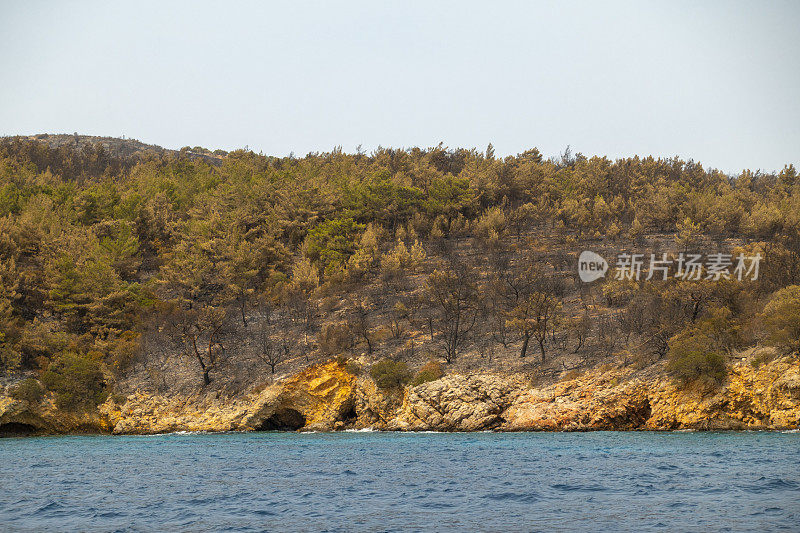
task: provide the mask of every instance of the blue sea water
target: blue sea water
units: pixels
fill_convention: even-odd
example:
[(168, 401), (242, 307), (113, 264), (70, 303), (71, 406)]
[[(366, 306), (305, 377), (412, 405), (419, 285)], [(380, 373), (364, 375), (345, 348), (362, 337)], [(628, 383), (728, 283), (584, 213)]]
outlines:
[(122, 437), (84, 436), (0, 439), (0, 531), (265, 531), (405, 531), (428, 530), (537, 531), (800, 531), (800, 433), (735, 432), (719, 433), (664, 432), (528, 433), (399, 433), (359, 432), (305, 434), (268, 432), (243, 434), (196, 434)]

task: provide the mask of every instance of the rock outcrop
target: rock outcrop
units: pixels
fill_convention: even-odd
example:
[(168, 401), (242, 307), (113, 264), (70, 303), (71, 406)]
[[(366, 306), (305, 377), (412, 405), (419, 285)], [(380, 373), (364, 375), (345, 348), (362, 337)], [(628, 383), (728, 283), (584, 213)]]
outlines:
[(629, 371), (617, 369), (603, 372), (593, 372), (540, 389), (530, 389), (521, 394), (505, 413), (506, 421), (502, 429), (509, 431), (544, 430), (628, 430), (642, 428), (651, 416), (651, 408), (647, 388), (640, 380), (628, 379)]
[(247, 413), (238, 429), (251, 430), (285, 429), (326, 430), (340, 429), (350, 420), (355, 418), (354, 395), (356, 376), (350, 373), (341, 365), (334, 362), (308, 367), (271, 391), (258, 397)]
[(788, 429), (800, 428), (800, 366), (796, 357), (780, 357), (756, 367), (746, 358), (731, 366), (726, 383), (714, 390), (679, 386), (662, 372), (637, 373), (628, 368), (598, 369), (543, 387), (532, 387), (524, 376), (476, 375), (449, 375), (435, 381), (397, 391), (382, 391), (370, 377), (353, 375), (345, 366), (334, 361), (311, 366), (287, 379), (236, 398), (223, 398), (208, 394), (185, 397), (167, 397), (137, 392), (129, 396), (121, 405), (109, 400), (93, 412), (70, 413), (58, 410), (50, 396), (37, 406), (0, 394), (0, 435), (91, 432), (110, 432), (116, 434), (145, 434), (181, 431), (328, 430), (359, 428), (405, 431), (477, 431), (481, 430), (524, 431), (553, 430)]
[(466, 376), (454, 375), (409, 389), (396, 416), (385, 425), (385, 429), (400, 430), (473, 431), (501, 428), (505, 422), (503, 415), (521, 393), (525, 385), (523, 379), (486, 375)]
[(282, 383), (271, 385), (240, 398), (219, 398), (200, 394), (190, 398), (151, 396), (140, 393), (133, 395), (121, 406), (108, 402), (99, 408), (108, 419), (115, 434), (143, 433), (148, 434), (181, 431), (241, 431), (264, 430), (337, 430), (336, 424), (351, 415), (356, 377), (334, 362), (310, 366)]
[(745, 360), (730, 369), (727, 383), (720, 389), (711, 394), (695, 391), (683, 391), (668, 379), (662, 379), (650, 394), (653, 413), (646, 427), (652, 429), (776, 429), (797, 428), (800, 423), (800, 366), (796, 358), (784, 357), (755, 368)]
[(5, 395), (0, 394), (0, 436), (23, 436), (41, 434), (80, 433), (98, 433), (109, 432), (111, 428), (107, 419), (98, 412), (73, 411), (64, 411), (57, 408), (52, 398), (48, 398), (36, 405), (32, 405), (29, 401), (16, 399)]

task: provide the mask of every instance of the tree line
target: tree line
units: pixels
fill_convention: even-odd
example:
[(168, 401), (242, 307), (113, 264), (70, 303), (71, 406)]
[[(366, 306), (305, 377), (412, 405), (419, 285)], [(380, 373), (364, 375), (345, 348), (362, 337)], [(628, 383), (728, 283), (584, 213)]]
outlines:
[[(795, 346), (798, 326), (792, 322), (800, 279), (800, 182), (791, 164), (778, 173), (744, 171), (733, 177), (691, 161), (634, 157), (615, 160), (568, 153), (548, 160), (536, 149), (500, 159), (489, 146), (485, 151), (445, 148), (377, 149), (371, 154), (334, 151), (298, 157), (271, 157), (239, 149), (215, 162), (189, 158), (179, 153), (118, 158), (97, 147), (54, 149), (35, 141), (0, 140), (0, 368), (1, 372), (37, 371), (55, 388), (90, 387), (115, 380), (144, 352), (169, 349), (196, 361), (203, 385), (211, 385), (225, 362), (244, 346), (273, 373), (287, 358), (365, 348), (368, 353), (387, 343), (412, 354), (425, 341), (448, 363), (467, 350), (513, 349), (521, 357), (547, 361), (548, 350), (581, 351), (590, 338), (594, 351), (664, 358), (673, 346), (694, 346), (683, 358), (705, 360), (721, 346), (742, 346), (769, 329), (784, 346)], [(762, 277), (743, 291), (724, 282), (689, 285), (674, 281), (650, 285), (606, 281), (599, 301), (564, 274), (565, 255), (582, 243), (640, 242), (653, 234), (674, 235), (678, 246), (735, 239), (764, 256)], [(559, 240), (562, 253), (531, 262), (524, 259), (537, 243), (530, 232)], [(70, 374), (84, 375), (72, 384)]]

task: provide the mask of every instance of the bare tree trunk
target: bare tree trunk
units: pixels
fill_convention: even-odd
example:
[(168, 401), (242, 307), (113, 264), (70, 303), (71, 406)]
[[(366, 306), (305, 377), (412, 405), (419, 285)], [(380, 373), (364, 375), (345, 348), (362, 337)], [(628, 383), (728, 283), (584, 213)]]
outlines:
[(365, 334), (364, 337), (366, 342), (368, 346), (368, 353), (371, 354), (373, 353), (373, 347), (368, 335), (369, 334)]
[(191, 337), (194, 354), (199, 363), (201, 367), (204, 384), (207, 387), (210, 383), (210, 377), (209, 375), (210, 369), (203, 360), (202, 356), (199, 351), (197, 345), (197, 339), (193, 334)]
[(523, 341), (522, 346), (520, 352), (520, 358), (525, 358), (526, 356), (530, 338), (530, 333), (526, 333), (523, 337)]

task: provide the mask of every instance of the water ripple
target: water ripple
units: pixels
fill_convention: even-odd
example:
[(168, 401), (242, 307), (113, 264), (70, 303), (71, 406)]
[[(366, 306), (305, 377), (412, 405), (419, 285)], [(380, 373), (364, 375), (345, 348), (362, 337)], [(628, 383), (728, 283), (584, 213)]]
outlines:
[(800, 433), (709, 433), (695, 432), (651, 433), (489, 433), (465, 434), (352, 432), (333, 434), (256, 433), (250, 434), (191, 434), (142, 437), (60, 437), (0, 440), (1, 485), (0, 496), (0, 530), (159, 531), (404, 531), (521, 530), (708, 531), (797, 530), (800, 508)]

